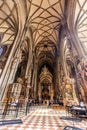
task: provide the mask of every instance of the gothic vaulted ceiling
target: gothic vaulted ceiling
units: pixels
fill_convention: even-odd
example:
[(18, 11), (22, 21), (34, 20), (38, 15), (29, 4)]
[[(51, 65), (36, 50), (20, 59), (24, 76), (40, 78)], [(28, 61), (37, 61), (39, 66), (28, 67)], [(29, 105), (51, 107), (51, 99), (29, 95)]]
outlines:
[[(19, 31), (19, 25), (22, 25), (23, 28), (26, 24), (33, 29), (32, 30), (33, 41), (36, 47), (39, 48), (39, 52), (43, 50), (45, 47), (45, 50), (52, 50), (52, 54), (53, 52), (55, 47), (53, 46), (57, 45), (59, 37), (59, 32), (61, 24), (65, 21), (65, 0), (0, 0), (0, 45), (11, 45), (14, 41), (16, 36)], [(76, 4), (75, 9), (72, 9), (75, 11), (74, 26), (77, 31), (78, 35), (78, 37), (83, 48), (87, 53), (87, 47), (86, 43), (87, 41), (87, 0), (76, 0), (75, 3)], [(50, 47), (47, 46), (47, 43), (50, 43), (48, 44)], [(74, 0), (70, 0), (71, 3)], [(19, 20), (21, 17), (21, 21)], [(69, 7), (72, 8), (74, 7)]]
[(12, 44), (17, 32), (18, 24), (18, 20), (17, 11), (15, 5), (15, 3), (11, 0), (7, 1), (9, 0), (0, 0), (0, 44), (3, 45)]
[(74, 22), (77, 32), (78, 36), (80, 40), (81, 45), (84, 50), (87, 56), (87, 0), (76, 0), (76, 4), (75, 15)]
[(41, 62), (47, 62), (51, 63), (52, 60), (53, 62), (53, 57), (55, 57), (57, 48), (57, 46), (59, 38), (59, 32), (62, 21), (64, 21), (64, 14), (65, 0), (37, 0), (39, 1), (35, 0), (28, 0), (29, 4), (30, 4), (29, 13), (29, 20), (28, 18), (29, 25), (32, 29), (33, 35), (33, 40), (35, 45), (36, 51), (36, 53), (39, 57), (39, 61), (40, 63), (38, 64), (41, 64)]
[[(33, 33), (33, 39), (35, 44), (39, 43), (41, 40), (52, 41), (53, 43), (57, 43), (58, 42), (58, 38), (59, 28), (61, 24), (62, 19), (64, 19), (64, 1), (66, 0), (26, 0), (22, 0), (23, 3), (22, 6), (24, 5), (23, 9), (21, 6), (21, 10), (24, 9), (25, 6), (26, 10), (25, 14), (29, 25), (32, 29)], [(14, 37), (16, 35), (18, 23), (18, 15), (16, 6), (15, 1), (16, 0), (1, 0), (0, 3), (0, 35), (1, 33), (4, 37), (2, 41), (2, 44), (11, 44)]]
[(55, 43), (59, 42), (58, 41), (58, 36), (59, 28), (61, 24), (62, 19), (64, 19), (64, 0), (28, 0), (30, 4), (29, 19), (30, 26), (33, 28), (33, 36), (35, 44), (39, 43), (42, 40), (46, 40), (51, 41)]

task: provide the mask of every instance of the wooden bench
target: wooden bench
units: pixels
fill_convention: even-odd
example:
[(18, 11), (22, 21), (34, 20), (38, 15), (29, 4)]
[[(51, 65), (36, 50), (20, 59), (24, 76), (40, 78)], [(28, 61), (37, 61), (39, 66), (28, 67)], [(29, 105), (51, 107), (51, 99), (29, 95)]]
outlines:
[(57, 104), (53, 104), (52, 107), (53, 109), (64, 110), (65, 109), (64, 106), (62, 106)]

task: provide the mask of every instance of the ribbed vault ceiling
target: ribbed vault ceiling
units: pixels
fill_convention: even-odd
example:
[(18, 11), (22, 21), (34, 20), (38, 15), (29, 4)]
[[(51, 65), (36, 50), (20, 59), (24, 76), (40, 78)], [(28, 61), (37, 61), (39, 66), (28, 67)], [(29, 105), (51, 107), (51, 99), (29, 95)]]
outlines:
[(75, 17), (74, 21), (78, 36), (80, 40), (82, 46), (86, 54), (87, 54), (87, 0), (76, 0), (76, 6), (75, 13)]
[(35, 0), (28, 0), (30, 4), (29, 19), (30, 26), (33, 28), (33, 33), (34, 43), (36, 44), (40, 42), (40, 41), (44, 39), (44, 40), (48, 41), (47, 40), (53, 41), (51, 42), (57, 43), (58, 41), (59, 32), (59, 28), (61, 24), (61, 22), (64, 18), (64, 1), (66, 0), (37, 0), (39, 1)]
[(11, 0), (0, 0), (0, 44), (3, 45), (12, 44), (16, 35), (18, 26), (18, 17), (16, 8), (15, 3)]
[[(28, 18), (28, 22), (27, 24), (32, 28), (33, 34), (33, 40), (35, 44), (36, 44), (43, 40), (43, 39), (47, 41), (48, 40), (52, 41), (53, 43), (57, 43), (58, 41), (59, 32), (59, 28), (61, 24), (61, 22), (64, 18), (64, 1), (66, 0), (26, 0), (21, 2), (24, 2), (21, 5), (25, 7), (21, 8), (22, 10), (23, 8), (24, 10), (26, 18)], [(15, 0), (1, 0), (0, 3), (0, 35), (1, 33), (4, 37), (1, 44), (11, 44), (17, 31), (18, 23), (18, 16), (17, 9), (15, 4)], [(25, 10), (24, 8), (26, 8)]]
[[(42, 48), (49, 51), (52, 50), (51, 53), (55, 52), (54, 49), (56, 44), (58, 44), (59, 36), (59, 31), (61, 24), (62, 26), (65, 20), (65, 0), (0, 0), (0, 45), (10, 45), (13, 43), (16, 36), (19, 30), (18, 29), (19, 24), (20, 24), (23, 22), (19, 23), (19, 14), (21, 18), (22, 17), (21, 20), (25, 21), (25, 25), (26, 24), (32, 28), (32, 34), (34, 43), (36, 46), (37, 50), (39, 49), (42, 53)], [(76, 8), (74, 9), (75, 13), (74, 26), (76, 30), (82, 46), (85, 52), (87, 53), (87, 30), (87, 0), (76, 0)], [(21, 7), (19, 12), (18, 10), (19, 5), (22, 5), (19, 7)], [(23, 15), (21, 15), (20, 11), (21, 11), (22, 11)], [(49, 43), (48, 46), (46, 44), (47, 42)], [(42, 46), (41, 44), (42, 42)], [(54, 46), (53, 44), (54, 42)], [(45, 47), (47, 46), (47, 48)]]

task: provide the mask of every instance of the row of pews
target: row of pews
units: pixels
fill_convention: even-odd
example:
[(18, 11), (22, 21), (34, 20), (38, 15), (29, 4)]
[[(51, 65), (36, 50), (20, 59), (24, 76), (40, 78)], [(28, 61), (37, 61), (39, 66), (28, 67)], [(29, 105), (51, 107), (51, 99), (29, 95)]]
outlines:
[(71, 105), (73, 106), (68, 106), (67, 104), (66, 108), (67, 112), (72, 114), (72, 116), (75, 116), (80, 118), (84, 117), (82, 118), (87, 118), (87, 111), (86, 107), (77, 106)]

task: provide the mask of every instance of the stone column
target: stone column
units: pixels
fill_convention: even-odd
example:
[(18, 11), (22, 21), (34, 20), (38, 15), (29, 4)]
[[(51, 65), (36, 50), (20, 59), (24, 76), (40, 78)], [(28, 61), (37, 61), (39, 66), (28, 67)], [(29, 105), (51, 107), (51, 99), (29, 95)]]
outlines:
[(71, 84), (73, 88), (73, 100), (76, 101), (77, 104), (79, 102), (76, 95), (75, 86), (76, 88), (75, 83), (75, 79), (73, 79), (75, 78), (71, 79)]
[(37, 60), (34, 64), (33, 79), (32, 80), (34, 92), (34, 97), (36, 100), (37, 96)]
[(29, 43), (29, 48), (28, 52), (29, 50), (28, 55), (28, 61), (26, 70), (25, 79), (27, 79), (26, 83), (27, 81), (26, 85), (27, 85), (26, 91), (27, 97), (29, 93), (29, 89), (31, 85), (32, 88), (31, 83), (32, 78), (31, 80), (32, 77), (32, 73), (33, 61), (33, 44), (34, 46), (33, 40), (31, 28), (29, 26), (27, 33), (27, 34), (29, 37), (30, 42)]
[(51, 101), (53, 102), (54, 92), (52, 83), (50, 87), (51, 89), (50, 93), (51, 97)]
[(40, 83), (38, 87), (39, 87), (38, 93), (39, 97), (39, 102), (41, 102), (42, 98), (41, 97), (41, 93), (42, 87)]
[[(67, 25), (65, 25), (65, 32), (67, 36), (70, 41), (74, 46), (80, 58), (85, 57), (86, 57), (85, 53), (81, 45), (80, 40), (77, 33), (78, 33), (77, 27), (75, 22), (77, 22), (73, 20), (75, 20), (75, 13), (76, 9), (75, 11), (76, 7), (76, 1), (74, 0), (69, 0), (71, 1), (67, 0), (69, 1), (66, 3), (66, 9), (65, 14), (67, 22)], [(76, 18), (77, 20), (78, 18), (79, 17)], [(79, 13), (81, 13), (80, 11)]]
[(28, 100), (29, 92), (30, 88), (32, 88), (31, 83), (30, 85), (31, 81), (31, 71), (30, 71), (26, 80), (26, 84), (25, 82), (26, 86), (26, 97)]
[(21, 51), (19, 49), (18, 52), (16, 55), (17, 56), (13, 56), (15, 57), (11, 60), (13, 60), (12, 63), (11, 68), (11, 72), (9, 78), (8, 83), (13, 83), (17, 69), (19, 64), (21, 60)]
[(20, 83), (15, 83), (12, 85), (12, 89), (13, 88), (11, 92), (14, 94), (12, 96), (16, 98), (17, 100), (19, 97), (21, 92), (22, 86), (22, 84)]
[(31, 46), (28, 53), (28, 60), (26, 70), (25, 78), (29, 77), (30, 74), (29, 74), (31, 70), (33, 59), (33, 54), (31, 48)]
[[(0, 100), (3, 100), (4, 93), (6, 89), (6, 88), (8, 85), (9, 76), (11, 71), (10, 69), (12, 64), (12, 58), (13, 58), (15, 53), (18, 48), (20, 48), (20, 47), (22, 43), (21, 42), (23, 38), (23, 32), (19, 33), (18, 31), (18, 34), (16, 38), (10, 53), (7, 61), (1, 76), (0, 81)], [(21, 37), (22, 35), (22, 39)], [(21, 29), (21, 31), (22, 31), (22, 30)], [(20, 38), (21, 38), (21, 39), (20, 40)]]

